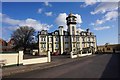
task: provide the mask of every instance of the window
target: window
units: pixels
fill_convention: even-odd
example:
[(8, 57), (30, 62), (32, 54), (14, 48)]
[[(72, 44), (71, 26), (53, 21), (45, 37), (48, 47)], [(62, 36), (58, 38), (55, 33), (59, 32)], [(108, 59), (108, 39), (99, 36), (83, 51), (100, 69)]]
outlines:
[(52, 46), (52, 44), (49, 44), (49, 48), (53, 47)]
[(66, 36), (65, 39), (66, 43), (68, 40), (68, 38)]
[(74, 31), (74, 26), (72, 26), (72, 31)]
[(56, 41), (58, 41), (58, 38), (56, 36)]
[(44, 42), (46, 40), (44, 37)]
[(89, 47), (91, 47), (91, 44), (89, 42)]
[(55, 32), (56, 35), (58, 35), (58, 32)]
[(85, 41), (85, 38), (83, 38), (83, 41)]
[(77, 48), (81, 47), (80, 46), (79, 42), (77, 45)]
[(75, 51), (75, 49), (72, 50)]
[(41, 37), (41, 41), (45, 41), (46, 40), (45, 37)]
[(75, 18), (73, 18), (73, 21), (75, 21)]
[(92, 41), (94, 41), (94, 37), (93, 36)]
[(90, 37), (88, 37), (88, 41), (90, 41)]
[(79, 37), (77, 37), (77, 41), (79, 41)]
[(43, 38), (41, 36), (41, 41), (43, 41)]
[(43, 48), (43, 44), (41, 44), (41, 48)]
[(65, 35), (68, 35), (66, 31)]
[(75, 47), (75, 44), (73, 44), (73, 47)]
[(68, 43), (65, 43), (65, 48), (68, 48)]
[(49, 39), (50, 43), (52, 40), (52, 38), (50, 36)]
[(59, 46), (58, 45), (57, 43), (56, 46), (57, 50)]
[(73, 41), (75, 41), (75, 37), (73, 37)]
[(41, 33), (42, 34), (44, 34), (43, 30)]
[(91, 43), (91, 46), (93, 46), (93, 43)]
[(46, 48), (46, 44), (41, 44), (41, 48)]
[(107, 50), (110, 50), (110, 48), (107, 48)]
[(82, 45), (83, 49), (85, 46), (84, 42)]

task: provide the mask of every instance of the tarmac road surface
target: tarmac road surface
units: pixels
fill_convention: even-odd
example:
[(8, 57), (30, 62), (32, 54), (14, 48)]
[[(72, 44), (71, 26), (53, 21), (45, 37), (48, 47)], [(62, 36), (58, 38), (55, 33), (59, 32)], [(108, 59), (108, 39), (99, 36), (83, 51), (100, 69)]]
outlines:
[(13, 75), (11, 75), (4, 78), (119, 78), (119, 71), (120, 73), (119, 66), (119, 58), (120, 54), (103, 54), (101, 55), (97, 54), (99, 55), (94, 56), (84, 59), (83, 59), (73, 62), (68, 63), (63, 65), (50, 68), (41, 70), (36, 70), (29, 72), (21, 73)]

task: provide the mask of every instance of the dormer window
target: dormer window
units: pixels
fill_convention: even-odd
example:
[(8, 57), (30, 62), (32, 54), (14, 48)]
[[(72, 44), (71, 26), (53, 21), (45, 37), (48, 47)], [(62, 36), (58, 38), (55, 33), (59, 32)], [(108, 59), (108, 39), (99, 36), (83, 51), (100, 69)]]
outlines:
[(58, 32), (55, 32), (56, 35), (58, 35)]

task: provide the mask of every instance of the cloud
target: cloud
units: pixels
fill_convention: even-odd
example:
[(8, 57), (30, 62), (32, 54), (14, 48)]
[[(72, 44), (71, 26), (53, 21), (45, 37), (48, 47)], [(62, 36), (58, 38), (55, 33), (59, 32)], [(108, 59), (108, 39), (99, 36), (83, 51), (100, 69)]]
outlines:
[(20, 23), (22, 21), (9, 18), (6, 14), (4, 14), (0, 13), (0, 18), (2, 18), (2, 20), (0, 20), (0, 22), (7, 23), (7, 24), (16, 25)]
[(112, 12), (107, 12), (100, 21), (98, 18), (95, 23), (91, 23), (91, 25), (99, 25), (104, 23), (108, 21), (116, 20), (118, 17), (118, 11), (110, 11)]
[(53, 7), (52, 6), (52, 4), (51, 4), (47, 1), (44, 2), (45, 6)]
[(95, 27), (94, 30), (98, 30), (96, 31), (101, 30), (110, 29), (112, 27), (108, 26), (104, 26), (102, 27)]
[(80, 6), (82, 7), (86, 7), (90, 5), (96, 4), (97, 0), (84, 0), (85, 3), (82, 5)]
[(82, 23), (82, 20), (81, 15), (77, 14), (74, 15), (77, 17), (77, 23), (80, 24)]
[(2, 22), (2, 13), (0, 13), (0, 22)]
[(118, 11), (110, 11), (112, 12), (108, 12), (104, 17), (106, 21), (113, 20), (117, 18), (118, 16)]
[(69, 16), (65, 13), (60, 13), (57, 17), (55, 22), (57, 22), (55, 23), (59, 26), (64, 26), (64, 30), (67, 30), (66, 19), (67, 16)]
[(42, 13), (43, 9), (41, 8), (39, 8), (38, 11), (38, 13)]
[(97, 26), (98, 24), (102, 24), (106, 21), (104, 19), (102, 20), (97, 19), (96, 22)]
[(118, 9), (118, 3), (116, 2), (103, 2), (101, 3), (96, 7), (94, 11), (91, 12), (92, 15), (102, 13), (102, 14), (107, 12), (108, 11), (113, 11)]
[(20, 20), (12, 19), (6, 15), (5, 14), (1, 15), (3, 16), (2, 22), (11, 26), (8, 26), (8, 29), (11, 30), (16, 30), (16, 29), (20, 27), (18, 26), (25, 26), (32, 27), (36, 30), (38, 31), (44, 29), (44, 30), (48, 30), (54, 25), (49, 25), (45, 23), (42, 23), (34, 19), (30, 18), (28, 18), (24, 20)]
[(85, 30), (81, 28), (77, 28), (78, 31), (85, 31)]
[[(60, 13), (57, 17), (55, 21), (58, 26), (64, 26), (64, 30), (67, 30), (66, 19), (67, 16), (69, 16), (65, 13)], [(82, 22), (81, 16), (79, 14), (75, 14), (76, 18), (77, 16), (77, 22), (79, 26)]]
[[(104, 2), (102, 3), (101, 3), (96, 7), (94, 11), (93, 11), (90, 13), (94, 15), (97, 14), (102, 14), (103, 15), (101, 19), (97, 19), (94, 23), (91, 23), (91, 25), (96, 26), (101, 25), (109, 21), (113, 21), (117, 19), (118, 17), (118, 3), (116, 2)], [(95, 27), (94, 30), (101, 30), (108, 29), (111, 27), (109, 26), (105, 26), (103, 27)]]
[(52, 16), (53, 13), (51, 12), (46, 12), (45, 15), (48, 16)]

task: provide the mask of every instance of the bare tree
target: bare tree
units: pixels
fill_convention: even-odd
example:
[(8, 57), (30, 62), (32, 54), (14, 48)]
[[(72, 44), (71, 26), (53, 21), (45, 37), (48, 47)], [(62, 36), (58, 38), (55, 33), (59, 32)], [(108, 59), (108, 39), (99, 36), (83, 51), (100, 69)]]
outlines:
[(12, 37), (14, 39), (14, 43), (15, 47), (14, 48), (16, 49), (23, 48), (25, 53), (27, 47), (31, 44), (31, 42), (33, 39), (32, 35), (33, 37), (35, 33), (35, 32), (34, 28), (26, 26), (22, 26), (20, 27), (16, 30), (13, 32)]

